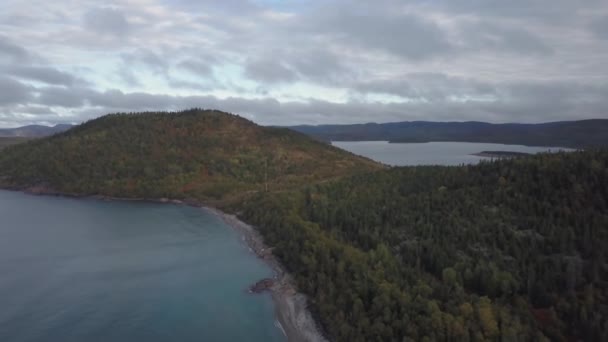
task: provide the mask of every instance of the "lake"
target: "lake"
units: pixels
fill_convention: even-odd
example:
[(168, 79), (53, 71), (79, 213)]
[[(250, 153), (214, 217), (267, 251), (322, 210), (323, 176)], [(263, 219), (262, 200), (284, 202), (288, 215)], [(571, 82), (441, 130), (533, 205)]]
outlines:
[(237, 232), (228, 227), (220, 218), (201, 209), (184, 206), (129, 202), (117, 202), (37, 196), (0, 190), (0, 341), (20, 342), (25, 341), (147, 341), (285, 341), (283, 334), (276, 325), (273, 301), (269, 294), (255, 295), (247, 293), (248, 286), (262, 278), (272, 276), (272, 270), (248, 250)]
[(481, 160), (491, 159), (489, 158), (471, 155), (484, 151), (506, 151), (532, 153), (563, 150), (570, 151), (571, 149), (556, 147), (534, 147), (518, 145), (511, 145), (484, 143), (448, 142), (406, 143), (389, 143), (385, 141), (361, 141), (357, 142), (332, 142), (332, 145), (354, 153), (388, 165), (397, 166), (430, 165), (450, 165), (473, 164), (477, 163)]

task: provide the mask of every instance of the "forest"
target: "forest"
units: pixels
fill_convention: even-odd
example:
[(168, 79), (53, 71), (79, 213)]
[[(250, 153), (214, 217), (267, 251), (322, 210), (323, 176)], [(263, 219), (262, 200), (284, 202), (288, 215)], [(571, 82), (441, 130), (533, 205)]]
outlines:
[(393, 143), (405, 143), (438, 142), (444, 141), (493, 143), (535, 146), (547, 146), (581, 148), (588, 148), (606, 146), (608, 142), (608, 119), (592, 119), (590, 120), (567, 121), (532, 124), (511, 123), (505, 124), (497, 124), (482, 122), (443, 122), (413, 121), (386, 123), (375, 123), (343, 125), (296, 126), (289, 127), (297, 131), (305, 133), (325, 141), (389, 141)]
[(261, 127), (236, 115), (197, 109), (176, 113), (113, 114), (96, 119), (54, 136), (7, 147), (0, 152), (0, 188), (23, 189), (42, 187), (64, 194), (156, 199), (160, 198), (191, 199), (237, 214), (242, 220), (257, 227), (278, 258), (294, 276), (299, 290), (309, 296), (311, 309), (329, 338), (336, 341), (608, 341), (608, 151), (598, 149), (488, 161), (475, 165), (451, 167), (429, 166), (389, 168), (286, 129)]
[(405, 167), (356, 176), (278, 194), (258, 194), (241, 206), (241, 217), (257, 226), (296, 278), (300, 288), (312, 298), (313, 308), (328, 335), (335, 341), (465, 341), (608, 341), (607, 273), (608, 221), (608, 151), (582, 152), (551, 154), (481, 163), (475, 166), (447, 167)]
[(45, 191), (79, 195), (97, 195), (130, 198), (159, 198), (188, 199), (212, 203), (236, 200), (241, 196), (259, 191), (274, 191), (344, 175), (384, 168), (380, 164), (312, 139), (301, 133), (279, 128), (263, 127), (236, 115), (210, 110), (194, 109), (175, 113), (157, 112), (128, 114), (124, 113), (110, 114), (75, 127), (66, 132), (8, 147), (0, 155), (0, 187), (22, 189), (34, 187)]
[(8, 146), (24, 142), (28, 140), (28, 138), (14, 137), (0, 137), (0, 150)]

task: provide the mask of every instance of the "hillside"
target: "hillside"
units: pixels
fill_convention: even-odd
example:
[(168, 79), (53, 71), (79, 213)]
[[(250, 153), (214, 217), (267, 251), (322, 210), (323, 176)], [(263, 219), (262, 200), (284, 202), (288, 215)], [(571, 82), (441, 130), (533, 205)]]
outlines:
[(0, 137), (0, 150), (8, 146), (28, 141), (29, 139), (30, 138), (16, 137)]
[(428, 122), (422, 121), (389, 123), (379, 124), (374, 123), (346, 125), (294, 126), (290, 128), (325, 141), (374, 141), (411, 142), (449, 141), (512, 144), (535, 146), (547, 146), (581, 148), (608, 146), (608, 120), (604, 119), (570, 121), (536, 124), (493, 124), (481, 122)]
[(240, 207), (243, 219), (257, 225), (281, 260), (290, 268), (302, 290), (312, 298), (312, 308), (329, 335), (336, 341), (602, 341), (608, 340), (608, 173), (608, 150), (540, 155), (482, 163), (474, 166), (450, 167), (402, 167), (311, 186), (301, 190), (269, 195), (259, 194)]
[(73, 127), (72, 125), (66, 124), (61, 124), (53, 126), (33, 125), (24, 126), (16, 128), (0, 128), (0, 137), (27, 137), (32, 138), (49, 136), (58, 133), (64, 132)]
[(263, 190), (274, 191), (344, 175), (382, 168), (379, 164), (314, 140), (302, 134), (285, 129), (261, 127), (241, 117), (217, 111), (190, 110), (177, 113), (112, 114), (90, 121), (61, 134), (9, 147), (0, 153), (0, 187), (21, 189), (29, 188), (36, 191), (135, 198), (160, 198), (193, 199), (204, 201), (226, 200), (232, 197)]

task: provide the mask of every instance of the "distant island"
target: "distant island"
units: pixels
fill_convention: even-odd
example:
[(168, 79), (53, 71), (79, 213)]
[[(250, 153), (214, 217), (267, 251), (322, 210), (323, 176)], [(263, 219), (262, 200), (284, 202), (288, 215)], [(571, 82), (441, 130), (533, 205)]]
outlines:
[(322, 125), (314, 126), (306, 125), (288, 127), (324, 141), (388, 141), (394, 143), (451, 142), (463, 142), (509, 144), (533, 146), (548, 146), (574, 148), (602, 147), (608, 146), (608, 119), (593, 119), (591, 120), (568, 121), (533, 124), (521, 124), (517, 123), (501, 124), (496, 124), (481, 122), (441, 122), (413, 121), (386, 123), (375, 123), (344, 125)]
[[(333, 341), (433, 341), (608, 340), (606, 325), (608, 301), (606, 274), (608, 239), (608, 150), (590, 148), (583, 151), (550, 153), (514, 158), (501, 158), (477, 165), (396, 167), (389, 168), (289, 129), (260, 126), (239, 116), (213, 110), (196, 109), (175, 113), (112, 114), (92, 120), (62, 133), (6, 147), (0, 151), (0, 188), (50, 194), (157, 201), (212, 206), (230, 214), (223, 217), (254, 234), (260, 233), (260, 240), (244, 237), (262, 259), (281, 262), (286, 272), (252, 287), (253, 292), (282, 287), (282, 294), (304, 293), (308, 299), (301, 306), (309, 309), (327, 338)], [(283, 313), (295, 319), (294, 330), (300, 322), (289, 303)], [(253, 226), (239, 224), (237, 218)], [(509, 151), (484, 151), (501, 154)]]
[(505, 158), (520, 157), (532, 155), (529, 153), (522, 152), (506, 151), (482, 151), (482, 152), (471, 154), (475, 156), (494, 158)]

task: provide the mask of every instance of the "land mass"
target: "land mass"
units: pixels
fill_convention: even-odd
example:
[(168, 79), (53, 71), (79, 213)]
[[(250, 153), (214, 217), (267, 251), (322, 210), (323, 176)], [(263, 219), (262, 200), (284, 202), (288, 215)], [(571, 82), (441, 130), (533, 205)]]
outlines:
[(16, 128), (0, 128), (0, 137), (16, 137), (31, 138), (44, 137), (63, 132), (73, 127), (73, 125), (67, 124), (59, 124), (54, 126), (34, 125), (23, 126)]
[(334, 341), (464, 340), (608, 340), (608, 270), (608, 151), (596, 149), (500, 159), (477, 165), (456, 167), (385, 167), (287, 129), (262, 127), (237, 116), (216, 111), (193, 110), (176, 113), (115, 114), (97, 119), (54, 136), (7, 147), (0, 154), (0, 187), (46, 193), (156, 200), (213, 206), (228, 214), (224, 215), (243, 235), (257, 255), (282, 267), (273, 280), (260, 285), (271, 289), (279, 309), (278, 316), (293, 340), (313, 340), (320, 335), (309, 328), (316, 320), (325, 336)]
[(304, 133), (324, 141), (387, 141), (395, 143), (438, 142), (448, 141), (511, 144), (534, 146), (548, 146), (578, 148), (583, 148), (608, 146), (608, 119), (593, 119), (589, 120), (555, 122), (536, 124), (494, 124), (482, 122), (434, 122), (420, 121), (385, 123), (374, 123), (347, 125), (292, 126), (291, 129)]
[(478, 153), (473, 154), (473, 155), (482, 157), (497, 158), (505, 158), (518, 157), (529, 156), (532, 154), (523, 152), (505, 151), (483, 151)]
[(29, 140), (30, 140), (30, 138), (18, 137), (0, 137), (0, 150), (8, 146), (16, 144), (25, 142)]

